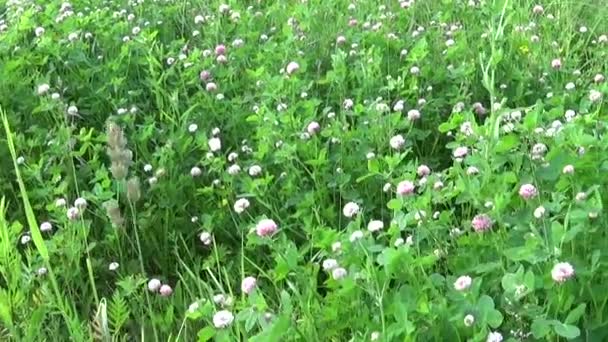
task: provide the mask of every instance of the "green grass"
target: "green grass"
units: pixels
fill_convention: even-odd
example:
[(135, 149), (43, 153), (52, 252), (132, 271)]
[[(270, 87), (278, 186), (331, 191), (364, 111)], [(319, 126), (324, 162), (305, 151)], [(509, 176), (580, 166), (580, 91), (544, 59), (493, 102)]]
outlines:
[[(607, 161), (606, 121), (608, 8), (597, 1), (532, 2), (527, 0), (445, 1), (319, 1), (232, 1), (224, 14), (219, 1), (75, 1), (70, 4), (27, 0), (0, 5), (0, 162), (0, 341), (73, 341), (497, 341), (499, 332), (504, 341), (601, 341), (607, 338), (605, 197)], [(258, 224), (273, 219), (277, 230), (266, 236)], [(342, 212), (348, 203), (356, 203), (360, 210), (352, 216)], [(528, 183), (537, 191), (528, 199), (519, 192)], [(245, 277), (256, 277), (255, 287), (242, 288)], [(464, 290), (455, 285), (467, 276), (473, 281)], [(379, 231), (368, 230), (371, 220), (384, 223)], [(414, 191), (403, 195), (405, 181), (413, 182)], [(300, 67), (289, 76), (286, 67), (293, 61)], [(489, 229), (481, 232), (480, 217), (487, 217)], [(464, 146), (468, 151), (461, 159), (453, 154)], [(397, 134), (405, 138), (402, 146), (394, 146)], [(163, 287), (148, 289), (156, 278)], [(227, 52), (215, 52), (221, 43)]]

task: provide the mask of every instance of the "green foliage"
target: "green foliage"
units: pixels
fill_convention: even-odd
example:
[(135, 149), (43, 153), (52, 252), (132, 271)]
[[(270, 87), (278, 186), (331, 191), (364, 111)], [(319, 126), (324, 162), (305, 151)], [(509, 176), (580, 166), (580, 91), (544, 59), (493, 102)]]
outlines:
[(5, 341), (166, 341), (496, 341), (500, 333), (504, 341), (606, 341), (608, 309), (605, 198), (608, 146), (606, 113), (608, 8), (590, 1), (540, 2), (504, 0), (384, 1), (107, 1), (21, 1), (0, 4), (0, 195), (0, 340)]

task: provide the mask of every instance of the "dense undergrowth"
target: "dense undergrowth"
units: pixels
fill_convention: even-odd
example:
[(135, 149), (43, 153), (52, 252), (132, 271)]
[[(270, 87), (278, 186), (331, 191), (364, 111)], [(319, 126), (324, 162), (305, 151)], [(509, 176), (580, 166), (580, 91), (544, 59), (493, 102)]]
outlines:
[(3, 123), (0, 144), (0, 339), (19, 341), (210, 341), (561, 341), (605, 341), (608, 337), (606, 226), (605, 208), (608, 165), (606, 131), (607, 6), (600, 1), (395, 1), (133, 1), (48, 1), (10, 0), (0, 7), (0, 102)]

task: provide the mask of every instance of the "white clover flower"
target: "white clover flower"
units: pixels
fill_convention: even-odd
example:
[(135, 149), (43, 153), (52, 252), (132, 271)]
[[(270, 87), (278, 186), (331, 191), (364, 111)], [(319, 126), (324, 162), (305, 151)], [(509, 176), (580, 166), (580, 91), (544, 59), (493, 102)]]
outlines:
[(399, 112), (403, 111), (404, 107), (404, 101), (402, 100), (398, 100), (393, 107), (393, 111), (398, 112)]
[(222, 306), (226, 305), (227, 301), (227, 299), (225, 295), (223, 294), (218, 294), (213, 296), (213, 302), (218, 305)]
[(164, 284), (160, 287), (159, 292), (159, 294), (164, 297), (170, 296), (172, 294), (173, 290), (170, 285), (166, 284)]
[(467, 175), (473, 176), (471, 175), (477, 175), (479, 172), (478, 168), (474, 166), (469, 166), (466, 171)]
[(23, 235), (20, 240), (21, 244), (24, 245), (28, 244), (31, 240), (31, 236), (27, 234), (25, 235)]
[(212, 242), (212, 237), (210, 233), (208, 232), (202, 232), (199, 236), (200, 241), (205, 245), (207, 246), (211, 244)]
[(231, 164), (233, 165), (229, 166), (227, 172), (231, 175), (233, 176), (238, 174), (241, 170), (240, 166), (237, 164)]
[(187, 311), (190, 313), (194, 313), (195, 312), (200, 308), (200, 304), (198, 302), (194, 302), (190, 304)]
[(339, 266), (337, 261), (334, 259), (327, 259), (323, 261), (322, 266), (323, 270), (328, 272), (333, 270)]
[(408, 120), (413, 121), (417, 120), (421, 117), (421, 113), (417, 110), (415, 109), (409, 110), (407, 114)]
[(251, 177), (255, 177), (260, 175), (262, 172), (262, 168), (258, 165), (254, 165), (249, 168), (248, 172)]
[(228, 155), (227, 160), (230, 162), (234, 162), (238, 157), (238, 153), (234, 152), (232, 152)]
[(487, 337), (486, 342), (501, 342), (503, 341), (503, 337), (501, 333), (497, 332), (490, 332), (488, 336)]
[(239, 214), (243, 213), (250, 205), (250, 202), (245, 198), (240, 198), (235, 202), (233, 207), (235, 212)]
[(589, 94), (589, 100), (594, 103), (600, 101), (602, 97), (602, 93), (596, 90), (592, 89)]
[(191, 168), (190, 173), (192, 177), (197, 177), (201, 175), (202, 174), (202, 170), (199, 167), (195, 166)]
[(343, 102), (343, 108), (346, 110), (352, 109), (352, 108), (354, 105), (354, 103), (352, 99), (345, 99)]
[(219, 8), (218, 6), (218, 10), (221, 14), (225, 14), (229, 12), (230, 12), (231, 9), (229, 5), (225, 4), (220, 4)]
[(215, 137), (210, 139), (209, 138), (208, 144), (209, 148), (212, 152), (216, 152), (220, 150), (222, 146), (221, 145), (221, 141), (219, 138)]
[(390, 139), (389, 143), (392, 149), (398, 150), (401, 149), (404, 145), (405, 144), (405, 140), (402, 135), (395, 135)]
[(423, 210), (418, 210), (414, 215), (414, 217), (416, 221), (420, 221), (426, 217), (426, 212)]
[(378, 220), (373, 220), (371, 221), (370, 221), (367, 227), (368, 231), (373, 232), (379, 231), (383, 229), (384, 228), (384, 224), (382, 221)]
[(58, 198), (55, 202), (55, 206), (58, 207), (62, 207), (66, 206), (67, 202), (64, 198)]
[(337, 241), (338, 242), (334, 242), (331, 247), (332, 248), (332, 252), (337, 253), (339, 253), (341, 250), (342, 246), (341, 242)]
[(586, 200), (587, 196), (588, 195), (584, 192), (578, 192), (575, 197), (576, 201), (581, 202), (585, 200)]
[(391, 183), (385, 183), (383, 187), (383, 192), (390, 192), (392, 188), (392, 187)]
[(161, 285), (161, 281), (159, 279), (153, 278), (154, 279), (150, 279), (147, 285), (149, 291), (153, 292), (157, 292), (160, 288), (162, 284)]
[(421, 178), (420, 179), (418, 182), (418, 186), (422, 187), (423, 186), (427, 183), (429, 179), (426, 176)]
[(291, 75), (298, 71), (300, 67), (298, 63), (293, 61), (286, 66), (285, 70), (288, 75)]
[(454, 284), (454, 288), (458, 291), (464, 291), (470, 288), (470, 287), (472, 283), (472, 278), (468, 276), (461, 276), (456, 280)]
[(413, 236), (412, 235), (408, 235), (405, 242), (406, 246), (413, 246), (414, 242), (413, 240)]
[(78, 115), (79, 111), (77, 107), (73, 105), (71, 106), (69, 106), (67, 110), (67, 114), (71, 116), (75, 116)]
[(46, 267), (40, 267), (36, 272), (36, 273), (38, 276), (42, 276), (46, 275), (48, 271)]
[(462, 123), (460, 129), (461, 133), (462, 133), (466, 136), (470, 136), (474, 134), (473, 128), (471, 122), (467, 121), (467, 122)]
[(86, 208), (87, 204), (87, 203), (86, 199), (80, 197), (76, 199), (74, 203), (74, 206), (80, 209), (82, 209)]
[(243, 279), (241, 283), (241, 291), (245, 294), (249, 295), (254, 291), (257, 286), (257, 280), (256, 278), (252, 276), (248, 276)]
[(43, 232), (48, 232), (52, 230), (52, 224), (49, 222), (44, 222), (40, 224), (40, 231)]
[(344, 206), (343, 211), (344, 217), (351, 218), (359, 213), (360, 209), (359, 205), (357, 203), (353, 202), (349, 202)]
[(569, 109), (568, 111), (567, 109), (564, 115), (566, 122), (571, 122), (576, 116), (576, 112), (573, 110)]
[(376, 110), (377, 111), (381, 113), (385, 113), (389, 111), (390, 109), (390, 108), (387, 104), (383, 103), (378, 103), (375, 108)]
[(522, 116), (522, 115), (521, 111), (514, 111), (510, 113), (510, 116), (511, 120), (516, 121), (520, 121)]
[(43, 95), (47, 93), (49, 91), (50, 87), (48, 84), (40, 84), (37, 88), (37, 94), (39, 95)]
[(363, 238), (363, 232), (359, 230), (356, 230), (350, 235), (349, 240), (350, 242), (354, 242)]
[(470, 314), (469, 314), (464, 317), (464, 325), (468, 327), (472, 326), (474, 324), (475, 320), (474, 316)]
[(341, 267), (338, 267), (332, 270), (332, 278), (335, 280), (340, 280), (346, 277), (347, 275), (347, 270)]
[(213, 323), (216, 328), (221, 329), (225, 328), (231, 325), (234, 319), (234, 315), (229, 311), (225, 310), (221, 310), (221, 311), (216, 312), (213, 317)]
[(535, 209), (533, 214), (535, 218), (539, 219), (543, 217), (544, 216), (546, 211), (544, 207), (542, 206), (540, 206)]

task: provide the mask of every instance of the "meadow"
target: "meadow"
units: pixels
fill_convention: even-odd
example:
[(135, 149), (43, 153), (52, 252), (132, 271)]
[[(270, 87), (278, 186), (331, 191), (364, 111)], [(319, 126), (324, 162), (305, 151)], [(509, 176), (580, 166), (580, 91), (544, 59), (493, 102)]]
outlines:
[(6, 0), (0, 4), (0, 341), (481, 341), (608, 341), (608, 221), (604, 209), (608, 202), (608, 116), (606, 70), (608, 66), (608, 4), (600, 0), (288, 0), (282, 1), (242, 0)]

